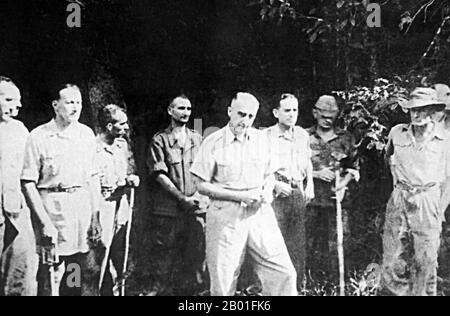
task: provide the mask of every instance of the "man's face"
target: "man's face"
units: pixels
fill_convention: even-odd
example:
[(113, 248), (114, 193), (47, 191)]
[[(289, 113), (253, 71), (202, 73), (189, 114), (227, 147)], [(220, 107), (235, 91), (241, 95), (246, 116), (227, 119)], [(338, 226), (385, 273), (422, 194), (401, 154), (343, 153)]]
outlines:
[(445, 120), (447, 115), (446, 116), (446, 111), (444, 110), (442, 111), (435, 111), (433, 115), (432, 114), (432, 119), (436, 122), (441, 122)]
[(12, 118), (17, 116), (21, 107), (22, 107), (20, 90), (16, 86), (9, 82), (0, 82), (0, 115), (3, 120), (8, 120)]
[(60, 91), (60, 99), (53, 102), (53, 106), (57, 117), (58, 117), (67, 124), (71, 124), (75, 122), (78, 122), (81, 114), (82, 106), (82, 97), (80, 92), (77, 88), (70, 87)]
[(228, 113), (230, 120), (229, 124), (232, 131), (235, 136), (239, 136), (245, 133), (246, 130), (252, 126), (256, 118), (259, 107), (257, 104), (249, 103), (243, 101), (239, 102), (236, 102), (228, 108)]
[(299, 108), (298, 101), (295, 99), (285, 99), (287, 100), (282, 100), (280, 103), (280, 107), (274, 110), (273, 112), (274, 116), (278, 119), (279, 124), (289, 128), (295, 126), (297, 122), (298, 118), (298, 106)]
[(431, 122), (434, 112), (431, 107), (425, 106), (423, 107), (414, 108), (410, 109), (411, 123), (416, 126), (423, 126)]
[(317, 109), (314, 109), (313, 112), (314, 118), (316, 119), (318, 126), (325, 130), (329, 130), (333, 128), (336, 120), (338, 116), (338, 111), (329, 111)]
[(122, 111), (118, 111), (114, 117), (115, 121), (114, 123), (109, 123), (107, 127), (108, 132), (114, 137), (112, 138), (124, 138), (127, 134), (129, 131), (128, 116)]
[(186, 125), (189, 121), (190, 117), (192, 113), (192, 106), (190, 101), (186, 99), (180, 98), (178, 98), (174, 100), (173, 105), (170, 106), (168, 111), (170, 116), (171, 116), (174, 121), (183, 125)]

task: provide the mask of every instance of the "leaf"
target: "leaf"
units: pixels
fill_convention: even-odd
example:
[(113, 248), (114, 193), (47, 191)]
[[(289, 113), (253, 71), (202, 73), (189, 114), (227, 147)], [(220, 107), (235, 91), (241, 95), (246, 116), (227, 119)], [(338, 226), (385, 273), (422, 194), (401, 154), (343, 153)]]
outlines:
[(316, 32), (311, 35), (309, 41), (310, 39), (310, 43), (314, 43), (316, 40), (318, 36), (318, 33)]
[(339, 1), (338, 1), (336, 5), (338, 9), (340, 9), (344, 6), (345, 2), (346, 1), (341, 0)]

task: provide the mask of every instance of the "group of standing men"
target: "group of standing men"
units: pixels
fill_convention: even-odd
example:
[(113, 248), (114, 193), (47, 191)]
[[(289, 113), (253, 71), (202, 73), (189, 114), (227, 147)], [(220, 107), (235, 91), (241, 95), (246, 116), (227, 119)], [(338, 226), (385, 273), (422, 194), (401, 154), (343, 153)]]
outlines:
[[(261, 282), (263, 295), (295, 295), (305, 273), (305, 259), (311, 268), (322, 269), (335, 275), (338, 270), (336, 231), (336, 201), (341, 202), (350, 183), (360, 179), (355, 140), (351, 134), (338, 128), (335, 123), (339, 113), (339, 107), (334, 97), (322, 95), (314, 106), (313, 114), (317, 124), (308, 131), (296, 126), (299, 102), (292, 94), (283, 94), (273, 113), (279, 124), (262, 131), (252, 128), (260, 104), (252, 94), (238, 92), (228, 108), (229, 124), (200, 142), (201, 136), (185, 128), (193, 107), (185, 96), (175, 98), (168, 109), (173, 122), (167, 130), (156, 135), (152, 142), (149, 162), (150, 174), (154, 174), (166, 195), (158, 196), (166, 202), (157, 202), (157, 206), (165, 205), (165, 211), (156, 213), (158, 232), (167, 242), (158, 242), (162, 249), (158, 256), (169, 257), (166, 267), (166, 284), (173, 292), (180, 270), (191, 274), (203, 264), (202, 250), (192, 234), (193, 221), (206, 207), (205, 247), (206, 259), (210, 280), (210, 291), (213, 296), (234, 295), (245, 255), (250, 255), (256, 273)], [(404, 106), (410, 113), (411, 123), (397, 126), (392, 129), (386, 151), (394, 181), (394, 190), (387, 207), (383, 239), (383, 260), (380, 291), (381, 295), (437, 295), (437, 260), (444, 214), (450, 202), (450, 152), (449, 133), (450, 87), (436, 84), (433, 88), (417, 88)], [(347, 213), (344, 209), (344, 245), (349, 232)], [(189, 269), (184, 269), (175, 262), (188, 263)], [(192, 252), (188, 245), (197, 245), (196, 251)], [(202, 197), (209, 197), (208, 203), (201, 203)], [(190, 256), (199, 259), (194, 266)]]
[[(359, 178), (355, 143), (351, 134), (337, 128), (335, 124), (339, 113), (339, 107), (334, 97), (324, 96), (319, 99), (313, 111), (318, 124), (307, 131), (297, 125), (299, 106), (298, 98), (291, 94), (283, 94), (273, 113), (279, 123), (263, 131), (252, 128), (259, 109), (259, 102), (252, 94), (238, 92), (228, 108), (229, 124), (203, 140), (200, 134), (186, 128), (193, 106), (187, 97), (179, 96), (172, 101), (168, 109), (172, 121), (168, 129), (155, 135), (150, 146), (148, 166), (157, 191), (152, 196), (154, 202), (151, 229), (153, 245), (149, 251), (155, 256), (153, 262), (161, 262), (153, 270), (155, 274), (154, 294), (167, 295), (174, 294), (191, 295), (179, 280), (194, 280), (201, 284), (205, 258), (208, 269), (211, 295), (234, 295), (245, 255), (249, 254), (261, 284), (263, 295), (297, 295), (305, 270), (307, 252), (313, 257), (324, 248), (334, 253), (335, 239), (335, 192), (343, 192), (351, 180)], [(330, 256), (325, 269), (338, 266)], [(317, 233), (317, 228), (326, 231), (326, 238)], [(341, 179), (335, 187), (337, 170)]]
[(29, 133), (22, 123), (14, 119), (22, 105), (19, 88), (8, 78), (0, 77), (0, 193), (2, 211), (0, 215), (1, 243), (1, 290), (3, 295), (11, 296), (16, 295), (98, 295), (101, 289), (104, 294), (113, 294), (114, 286), (122, 275), (120, 255), (123, 251), (123, 229), (127, 224), (130, 210), (127, 205), (127, 188), (139, 186), (139, 178), (133, 174), (130, 151), (124, 138), (128, 130), (128, 120), (124, 110), (114, 105), (107, 106), (98, 114), (102, 129), (97, 138), (91, 129), (79, 122), (82, 106), (82, 96), (79, 88), (71, 83), (56, 88), (52, 103), (55, 115), (52, 120)]
[[(324, 249), (328, 256), (324, 270), (336, 271), (335, 202), (343, 199), (350, 182), (359, 178), (355, 139), (335, 125), (340, 110), (334, 96), (321, 96), (312, 110), (317, 124), (307, 131), (297, 126), (299, 103), (294, 95), (284, 94), (272, 112), (279, 123), (265, 130), (252, 128), (259, 109), (259, 101), (250, 93), (237, 93), (228, 108), (229, 124), (203, 140), (201, 135), (186, 127), (192, 112), (192, 104), (185, 95), (174, 98), (167, 109), (171, 119), (170, 126), (152, 138), (148, 158), (149, 172), (155, 182), (150, 232), (153, 244), (150, 250), (155, 257), (155, 292), (161, 295), (192, 295), (206, 284), (205, 267), (208, 268), (211, 296), (234, 295), (245, 255), (249, 253), (262, 286), (263, 295), (295, 296), (305, 272), (306, 258), (316, 258)], [(82, 105), (81, 92), (76, 85), (67, 84), (57, 89), (52, 103), (55, 118), (29, 133), (22, 123), (14, 119), (21, 107), (21, 92), (10, 79), (0, 76), (0, 204), (1, 294), (6, 295), (113, 295), (123, 276), (125, 237), (131, 213), (129, 202), (131, 189), (139, 186), (140, 179), (135, 175), (133, 157), (125, 139), (129, 128), (126, 112), (116, 105), (105, 106), (99, 113), (100, 132), (96, 137), (91, 129), (79, 122)], [(383, 239), (384, 247), (382, 284), (385, 294), (408, 295), (435, 295), (438, 247), (445, 210), (450, 203), (450, 153), (447, 111), (450, 107), (450, 87), (436, 84), (435, 89), (418, 87), (405, 107), (410, 110), (411, 124), (398, 126), (392, 129), (387, 150), (394, 181), (394, 191), (388, 205)]]

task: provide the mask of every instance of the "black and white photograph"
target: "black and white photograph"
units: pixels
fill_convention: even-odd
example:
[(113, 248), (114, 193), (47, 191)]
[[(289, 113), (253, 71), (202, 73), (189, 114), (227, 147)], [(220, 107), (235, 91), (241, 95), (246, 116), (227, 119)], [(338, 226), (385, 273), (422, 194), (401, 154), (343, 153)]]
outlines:
[[(1, 0), (0, 13), (0, 296), (92, 296), (179, 297), (171, 310), (207, 313), (215, 311), (268, 311), (276, 309), (270, 298), (307, 296), (450, 296), (450, 195), (450, 1), (444, 0), (119, 0)], [(229, 297), (215, 306), (209, 297)]]

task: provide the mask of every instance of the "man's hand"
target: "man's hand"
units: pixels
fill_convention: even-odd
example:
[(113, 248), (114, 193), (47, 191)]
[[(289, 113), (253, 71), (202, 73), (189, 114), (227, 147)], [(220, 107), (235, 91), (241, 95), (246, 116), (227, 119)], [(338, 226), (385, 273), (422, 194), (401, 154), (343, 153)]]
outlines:
[(335, 180), (335, 173), (330, 169), (332, 168), (325, 168), (323, 169), (315, 172), (314, 177), (329, 183)]
[(92, 247), (94, 247), (98, 246), (101, 242), (102, 232), (102, 228), (100, 224), (99, 216), (99, 212), (95, 212), (97, 213), (93, 215), (91, 219), (91, 223), (90, 227), (88, 231), (88, 240), (90, 243)]
[(344, 200), (346, 192), (348, 188), (348, 181), (344, 179), (344, 180), (339, 183), (337, 187), (333, 188), (333, 191), (334, 193), (335, 191), (337, 200), (341, 203)]
[(136, 188), (139, 187), (140, 183), (140, 178), (136, 175), (129, 175), (126, 179), (127, 186)]
[(45, 241), (46, 244), (42, 246), (47, 246), (56, 245), (58, 241), (58, 231), (52, 223), (47, 223), (47, 224), (43, 226), (41, 232), (41, 236), (40, 236), (42, 241)]
[(263, 193), (262, 190), (257, 189), (259, 190), (253, 190), (245, 192), (242, 192), (240, 198), (241, 202), (245, 204), (248, 207), (254, 209), (259, 209), (264, 201)]
[(293, 191), (291, 187), (292, 186), (288, 184), (280, 181), (277, 181), (275, 185), (275, 196), (277, 197), (281, 197), (285, 198), (291, 196)]
[(185, 212), (190, 213), (194, 212), (199, 209), (199, 205), (200, 205), (199, 201), (194, 197), (188, 197), (184, 196), (179, 202), (179, 205)]
[(305, 198), (307, 203), (315, 199), (314, 185), (307, 185), (305, 191)]

